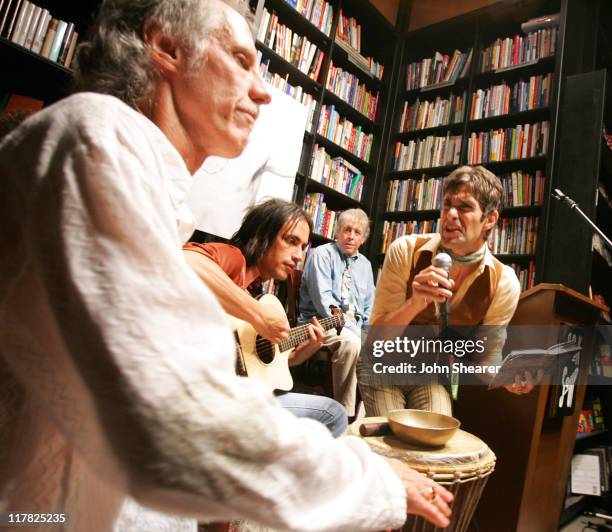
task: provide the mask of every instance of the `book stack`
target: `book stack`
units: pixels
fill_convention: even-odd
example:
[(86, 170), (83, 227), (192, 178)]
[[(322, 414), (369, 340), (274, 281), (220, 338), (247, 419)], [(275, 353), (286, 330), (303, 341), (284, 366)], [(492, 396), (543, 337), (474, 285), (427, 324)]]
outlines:
[(315, 144), (309, 177), (314, 180), (327, 186), (358, 201), (361, 200), (364, 178), (360, 170), (341, 157), (332, 158), (324, 148)]
[(306, 129), (311, 130), (313, 118), (316, 105), (316, 100), (299, 85), (293, 86), (288, 81), (288, 75), (284, 77), (269, 71), (270, 59), (264, 60), (261, 53), (258, 50), (258, 59), (260, 75), (265, 82), (287, 94), (301, 103), (308, 109), (308, 116)]
[(480, 54), (480, 71), (484, 72), (506, 68), (536, 61), (542, 58), (556, 55), (557, 27), (548, 27), (531, 32), (524, 36), (518, 34), (511, 37), (497, 39)]
[(0, 4), (0, 36), (5, 38), (39, 55), (68, 68), (72, 61), (76, 47), (78, 36), (73, 23), (64, 21), (51, 16), (49, 10), (36, 5), (27, 0), (2, 0)]
[(546, 75), (531, 76), (528, 82), (521, 80), (511, 85), (505, 82), (491, 87), (485, 90), (479, 89), (474, 92), (472, 96), (471, 119), (474, 120), (535, 109), (549, 106), (553, 84), (554, 75), (550, 73)]
[(439, 221), (437, 218), (436, 220), (412, 221), (391, 222), (385, 221), (383, 225), (381, 249), (381, 253), (385, 253), (392, 242), (401, 236), (413, 234), (421, 234), (438, 233)]
[(535, 261), (530, 260), (527, 267), (519, 264), (513, 263), (507, 264), (513, 268), (518, 278), (521, 288), (521, 292), (531, 288), (535, 285)]
[(491, 162), (534, 157), (546, 155), (547, 151), (549, 135), (549, 121), (539, 123), (520, 125), (513, 127), (485, 132), (472, 132), (468, 141), (467, 164), (481, 164)]
[(313, 80), (317, 79), (321, 68), (324, 56), (323, 52), (318, 49), (316, 45), (310, 42), (307, 38), (296, 33), (284, 25), (279, 23), (278, 18), (275, 12), (270, 13), (266, 8), (263, 9), (262, 21), (257, 36), (257, 40), (261, 42), (303, 73), (307, 75)]
[(434, 57), (421, 60), (423, 61), (410, 63), (407, 68), (406, 87), (408, 91), (444, 83), (453, 83), (458, 79), (466, 76), (469, 71), (472, 53), (471, 49), (467, 54), (456, 49), (451, 56), (436, 51)]
[(421, 101), (418, 97), (413, 105), (409, 105), (407, 101), (404, 102), (400, 127), (400, 132), (411, 131), (442, 126), (457, 123), (463, 121), (465, 108), (466, 93), (460, 96), (452, 94), (447, 98), (438, 97), (433, 101)]
[(329, 106), (323, 105), (319, 119), (319, 123), (317, 128), (317, 132), (326, 138), (364, 161), (369, 161), (373, 140), (373, 135), (365, 133), (360, 126), (356, 126), (346, 118), (341, 118), (333, 105)]
[(355, 18), (346, 17), (341, 8), (336, 35), (335, 43), (347, 52), (350, 61), (361, 69), (378, 79), (382, 79), (384, 71), (384, 66), (372, 58), (361, 55), (361, 27)]
[(337, 217), (337, 212), (329, 209), (324, 201), (324, 194), (318, 193), (312, 193), (306, 195), (304, 202), (304, 209), (311, 218), (313, 222), (314, 229), (314, 233), (327, 238), (333, 238)]
[(365, 84), (361, 83), (358, 77), (336, 66), (331, 62), (326, 83), (326, 88), (371, 120), (375, 120), (379, 97), (378, 93), (374, 94), (366, 89)]
[(333, 8), (329, 3), (324, 0), (284, 0), (290, 5), (296, 9), (299, 13), (317, 27), (320, 31), (329, 36), (330, 34), (333, 18)]
[(386, 210), (390, 212), (405, 211), (432, 210), (439, 209), (441, 205), (444, 178), (428, 178), (424, 175), (420, 180), (415, 179), (395, 180), (390, 181), (387, 195)]
[(502, 218), (491, 233), (488, 240), (489, 247), (493, 254), (534, 254), (537, 243), (537, 236), (539, 221), (539, 217), (519, 217), (517, 218)]
[(540, 205), (544, 202), (545, 184), (546, 178), (542, 175), (542, 171), (538, 170), (534, 175), (520, 171), (499, 175), (503, 189), (503, 207), (512, 207), (532, 205)]
[(461, 152), (461, 147), (462, 135), (457, 135), (451, 136), (449, 132), (445, 137), (429, 136), (424, 139), (410, 140), (408, 144), (396, 143), (393, 161), (393, 171), (400, 171), (459, 164)]

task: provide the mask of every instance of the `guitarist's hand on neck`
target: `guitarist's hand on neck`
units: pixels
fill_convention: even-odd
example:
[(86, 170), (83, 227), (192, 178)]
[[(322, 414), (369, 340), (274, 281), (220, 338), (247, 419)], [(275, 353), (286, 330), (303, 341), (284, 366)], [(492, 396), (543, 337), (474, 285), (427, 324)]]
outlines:
[(322, 347), (325, 334), (324, 330), (319, 323), (316, 317), (312, 317), (312, 322), (308, 327), (309, 340), (297, 346), (293, 352), (289, 355), (289, 366), (295, 366), (301, 364), (317, 352)]

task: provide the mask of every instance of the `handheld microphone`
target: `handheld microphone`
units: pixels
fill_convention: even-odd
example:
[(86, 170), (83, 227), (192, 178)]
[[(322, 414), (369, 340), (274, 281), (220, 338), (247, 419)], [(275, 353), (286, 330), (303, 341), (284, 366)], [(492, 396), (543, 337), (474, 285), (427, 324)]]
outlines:
[[(432, 261), (432, 266), (442, 269), (446, 272), (448, 279), (452, 263), (452, 259), (447, 253), (441, 253), (436, 254)], [(444, 303), (440, 305), (440, 309), (442, 317), (444, 329), (448, 327), (448, 322), (450, 311), (448, 297)]]

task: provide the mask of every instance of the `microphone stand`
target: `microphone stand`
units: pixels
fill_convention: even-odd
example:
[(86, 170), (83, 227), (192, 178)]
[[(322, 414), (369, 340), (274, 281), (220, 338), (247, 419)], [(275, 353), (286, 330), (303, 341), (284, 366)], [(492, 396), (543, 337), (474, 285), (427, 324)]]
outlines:
[(585, 221), (595, 230), (608, 246), (612, 249), (612, 242), (594, 222), (580, 209), (575, 201), (568, 196), (563, 193), (560, 189), (554, 189), (551, 195), (556, 199), (568, 205), (572, 209), (576, 210)]

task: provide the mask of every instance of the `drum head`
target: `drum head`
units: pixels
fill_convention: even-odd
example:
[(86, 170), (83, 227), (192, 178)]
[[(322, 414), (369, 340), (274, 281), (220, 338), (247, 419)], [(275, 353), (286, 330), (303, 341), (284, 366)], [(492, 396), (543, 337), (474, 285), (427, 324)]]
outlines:
[[(397, 458), (417, 471), (435, 474), (456, 474), (461, 477), (481, 474), (492, 469), (495, 463), (495, 456), (488, 446), (477, 437), (463, 430), (458, 430), (444, 447), (435, 449), (419, 447), (406, 443), (392, 435), (378, 436), (371, 436), (363, 438), (375, 452), (387, 457)], [(386, 421), (386, 417), (369, 417), (358, 420), (349, 427), (348, 434), (360, 437), (359, 430), (360, 425), (364, 423), (380, 423)]]

